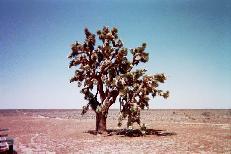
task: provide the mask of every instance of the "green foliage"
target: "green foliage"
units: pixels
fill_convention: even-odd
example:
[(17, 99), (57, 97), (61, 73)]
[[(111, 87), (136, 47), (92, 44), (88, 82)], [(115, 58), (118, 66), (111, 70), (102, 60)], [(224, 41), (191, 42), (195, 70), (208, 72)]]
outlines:
[[(146, 71), (145, 69), (140, 69), (134, 70), (135, 66), (141, 63), (146, 63), (149, 59), (149, 55), (145, 50), (147, 46), (145, 42), (138, 47), (133, 49), (128, 49), (123, 46), (123, 42), (118, 38), (118, 29), (114, 28), (110, 30), (107, 26), (102, 29), (97, 31), (96, 35), (92, 33), (86, 28), (84, 29), (85, 39), (83, 43), (77, 41), (72, 44), (70, 53), (68, 57), (70, 61), (69, 67), (76, 67), (75, 75), (70, 80), (70, 82), (77, 82), (79, 87), (82, 87), (81, 93), (83, 93), (86, 100), (88, 100), (90, 105), (95, 112), (107, 112), (109, 108), (115, 101), (118, 96), (121, 106), (121, 114), (119, 118), (119, 125), (121, 125), (121, 121), (127, 117), (129, 122), (129, 123), (138, 122), (139, 124), (140, 114), (140, 109), (148, 108), (149, 106), (150, 94), (154, 97), (158, 95), (166, 98), (170, 95), (168, 91), (165, 92), (158, 89), (159, 84), (164, 82), (166, 78), (165, 74), (145, 75)], [(83, 108), (83, 113), (87, 112), (89, 104)], [(100, 104), (98, 101), (97, 97), (98, 93), (100, 97)], [(101, 45), (96, 44), (96, 40), (102, 43)], [(128, 54), (131, 54), (132, 59), (128, 59)], [(96, 94), (93, 94), (95, 90), (96, 88)]]

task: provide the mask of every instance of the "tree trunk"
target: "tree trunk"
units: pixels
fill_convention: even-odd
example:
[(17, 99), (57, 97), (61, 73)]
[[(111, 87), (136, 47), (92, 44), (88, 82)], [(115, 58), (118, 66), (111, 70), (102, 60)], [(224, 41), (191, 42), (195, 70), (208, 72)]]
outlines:
[(96, 113), (96, 130), (97, 132), (103, 134), (101, 133), (106, 133), (106, 120), (107, 116), (104, 114), (100, 113)]

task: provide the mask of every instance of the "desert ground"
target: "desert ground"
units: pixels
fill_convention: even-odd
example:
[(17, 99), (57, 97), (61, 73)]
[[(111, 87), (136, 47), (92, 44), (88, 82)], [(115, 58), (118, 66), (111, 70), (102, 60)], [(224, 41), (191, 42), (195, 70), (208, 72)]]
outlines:
[[(146, 124), (148, 129), (153, 129), (155, 133), (151, 135), (147, 135), (142, 137), (129, 137), (122, 134), (119, 135), (115, 133), (126, 128), (126, 122), (125, 120), (121, 128), (117, 128), (117, 121), (119, 110), (110, 110), (107, 121), (107, 128), (113, 132), (109, 135), (94, 135), (95, 123), (95, 114), (91, 111), (87, 112), (84, 116), (80, 116), (81, 110), (0, 110), (0, 128), (9, 128), (9, 136), (13, 137), (15, 141), (14, 146), (15, 153), (36, 154), (44, 153), (48, 154), (59, 153), (61, 154), (66, 153), (125, 153), (142, 153), (146, 154), (151, 153), (223, 153), (231, 154), (231, 109), (228, 110), (148, 110), (142, 111), (141, 116), (142, 123)], [(134, 124), (134, 128), (139, 127)]]

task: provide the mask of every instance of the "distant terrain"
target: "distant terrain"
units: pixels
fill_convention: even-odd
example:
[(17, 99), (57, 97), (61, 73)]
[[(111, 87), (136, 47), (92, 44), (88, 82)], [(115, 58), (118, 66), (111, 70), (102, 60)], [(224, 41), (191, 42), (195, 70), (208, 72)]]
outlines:
[[(155, 130), (155, 134), (142, 137), (129, 137), (113, 133), (121, 130), (126, 127), (126, 122), (125, 120), (121, 128), (117, 128), (117, 121), (119, 110), (110, 110), (107, 121), (107, 128), (112, 132), (110, 136), (100, 135), (94, 135), (95, 123), (95, 114), (91, 111), (84, 116), (80, 116), (81, 110), (18, 110), (0, 110), (0, 128), (10, 128), (9, 135), (15, 138), (14, 150), (18, 153), (49, 153), (107, 153), (164, 153), (231, 153), (231, 109), (223, 110), (148, 110), (142, 111), (141, 116), (142, 123), (147, 124), (147, 128)], [(139, 128), (136, 124), (133, 128)]]

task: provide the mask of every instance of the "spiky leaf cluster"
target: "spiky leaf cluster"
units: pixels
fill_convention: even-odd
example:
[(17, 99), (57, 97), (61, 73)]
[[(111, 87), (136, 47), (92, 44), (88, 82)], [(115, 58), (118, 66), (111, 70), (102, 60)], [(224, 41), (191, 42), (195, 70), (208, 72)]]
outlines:
[(131, 72), (125, 74), (118, 77), (117, 85), (120, 90), (119, 100), (121, 105), (121, 112), (118, 125), (121, 125), (121, 121), (127, 117), (128, 115), (128, 121), (131, 125), (134, 121), (140, 124), (140, 109), (149, 108), (149, 104), (150, 96), (154, 97), (157, 96), (161, 96), (167, 99), (169, 95), (169, 91), (165, 91), (165, 92), (159, 89), (158, 88), (159, 84), (164, 82), (166, 80), (166, 76), (164, 74), (146, 75), (145, 74), (146, 70), (142, 69)]

